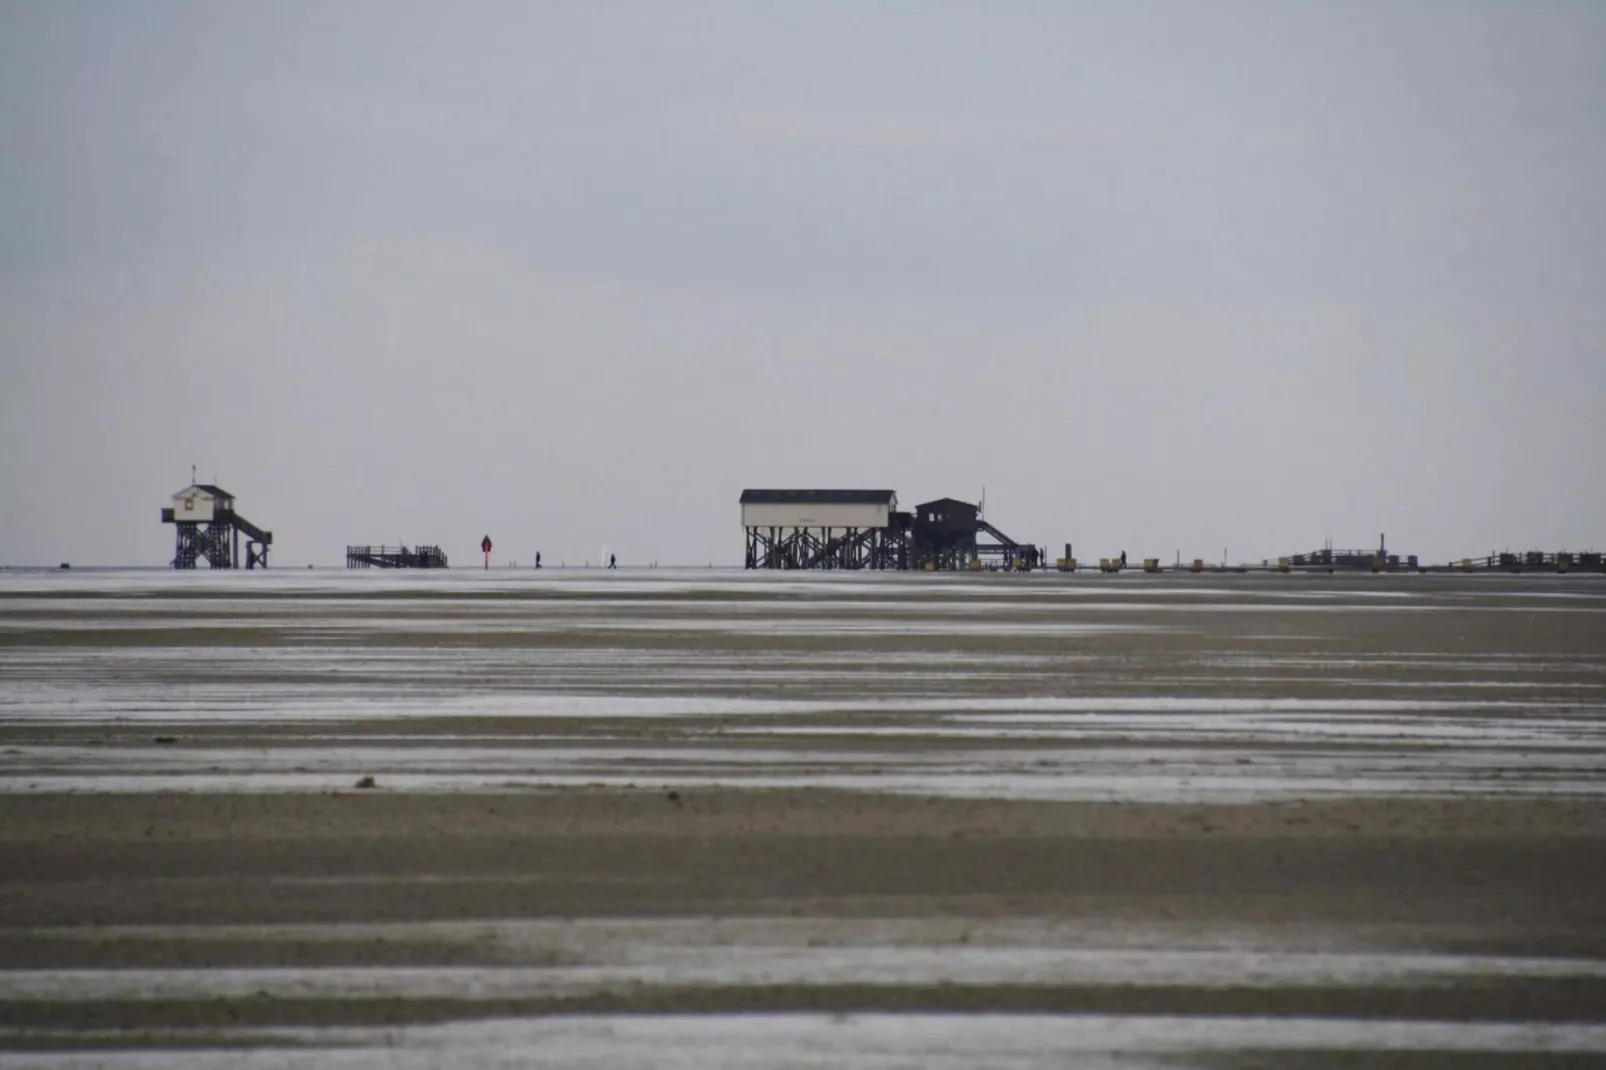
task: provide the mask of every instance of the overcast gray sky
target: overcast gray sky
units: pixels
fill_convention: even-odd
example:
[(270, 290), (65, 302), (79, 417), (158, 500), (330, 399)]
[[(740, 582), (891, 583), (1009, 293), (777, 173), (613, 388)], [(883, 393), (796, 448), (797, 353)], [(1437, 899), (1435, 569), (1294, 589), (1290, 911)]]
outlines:
[(1252, 558), (1377, 538), (1430, 557), (1606, 542), (1606, 3), (1567, 2), (818, 2), (227, 2), (0, 0), (0, 563), (166, 563), (173, 547), (157, 513), (195, 466), (238, 495), (241, 513), (276, 532), (276, 564), (338, 563), (347, 542), (437, 541), (465, 565), (489, 531), (498, 559), (597, 560), (739, 563), (743, 486), (892, 487), (904, 502), (987, 494), (988, 516), (1016, 538), (1099, 554)]

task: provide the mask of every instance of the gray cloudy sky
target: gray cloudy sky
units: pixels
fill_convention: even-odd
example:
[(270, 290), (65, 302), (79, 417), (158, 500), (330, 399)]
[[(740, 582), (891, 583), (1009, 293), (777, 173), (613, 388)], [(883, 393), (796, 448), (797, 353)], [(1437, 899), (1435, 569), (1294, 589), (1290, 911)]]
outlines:
[(904, 502), (987, 493), (989, 517), (1013, 535), (1080, 553), (1248, 558), (1374, 539), (1437, 558), (1505, 547), (1606, 545), (1606, 5), (1591, 0), (1486, 2), (780, 2), (227, 2), (0, 0), (0, 563), (165, 563), (172, 541), (156, 514), (195, 466), (237, 494), (242, 513), (276, 531), (276, 564), (338, 563), (347, 542), (437, 541), (465, 565), (488, 530), (502, 559), (546, 558), (740, 562), (739, 493), (744, 486), (892, 486)]

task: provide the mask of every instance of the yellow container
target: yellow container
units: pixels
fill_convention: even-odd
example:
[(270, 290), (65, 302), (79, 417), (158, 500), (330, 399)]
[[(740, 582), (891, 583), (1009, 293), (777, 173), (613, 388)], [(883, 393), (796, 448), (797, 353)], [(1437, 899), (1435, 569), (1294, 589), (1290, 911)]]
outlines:
[(1472, 559), (1468, 558), (1463, 558), (1461, 561), (1461, 569), (1465, 572), (1469, 572), (1473, 571)]
[(1144, 571), (1150, 573), (1156, 573), (1160, 571), (1158, 559), (1150, 558), (1146, 558), (1143, 562)]
[(1289, 558), (1285, 557), (1278, 558), (1278, 569), (1280, 572), (1287, 573), (1291, 571), (1291, 562)]
[(1192, 562), (1192, 571), (1196, 573), (1202, 573), (1204, 569), (1204, 560), (1196, 557)]
[(1381, 556), (1373, 556), (1371, 567), (1371, 571), (1375, 573), (1383, 571), (1384, 563), (1384, 558)]

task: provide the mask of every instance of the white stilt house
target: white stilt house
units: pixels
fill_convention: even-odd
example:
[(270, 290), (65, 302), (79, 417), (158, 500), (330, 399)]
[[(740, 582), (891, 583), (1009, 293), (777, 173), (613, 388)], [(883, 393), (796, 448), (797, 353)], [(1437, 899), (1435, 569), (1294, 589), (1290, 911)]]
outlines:
[(241, 568), (240, 537), (242, 531), (248, 539), (243, 564), (245, 568), (266, 567), (268, 550), (272, 543), (272, 533), (259, 528), (235, 512), (235, 497), (218, 485), (193, 483), (171, 495), (171, 506), (162, 509), (162, 521), (176, 526), (176, 546), (172, 566), (176, 569), (194, 569), (203, 557), (211, 568)]

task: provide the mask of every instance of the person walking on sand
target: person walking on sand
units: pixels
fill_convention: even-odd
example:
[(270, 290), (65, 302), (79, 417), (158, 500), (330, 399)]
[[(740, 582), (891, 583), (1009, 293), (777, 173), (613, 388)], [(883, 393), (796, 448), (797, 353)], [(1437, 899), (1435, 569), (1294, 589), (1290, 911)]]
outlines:
[(616, 570), (616, 555), (610, 554), (608, 568), (611, 570)]
[(1127, 565), (1127, 552), (1123, 549), (1120, 556), (1120, 560), (1121, 568), (1124, 569)]

